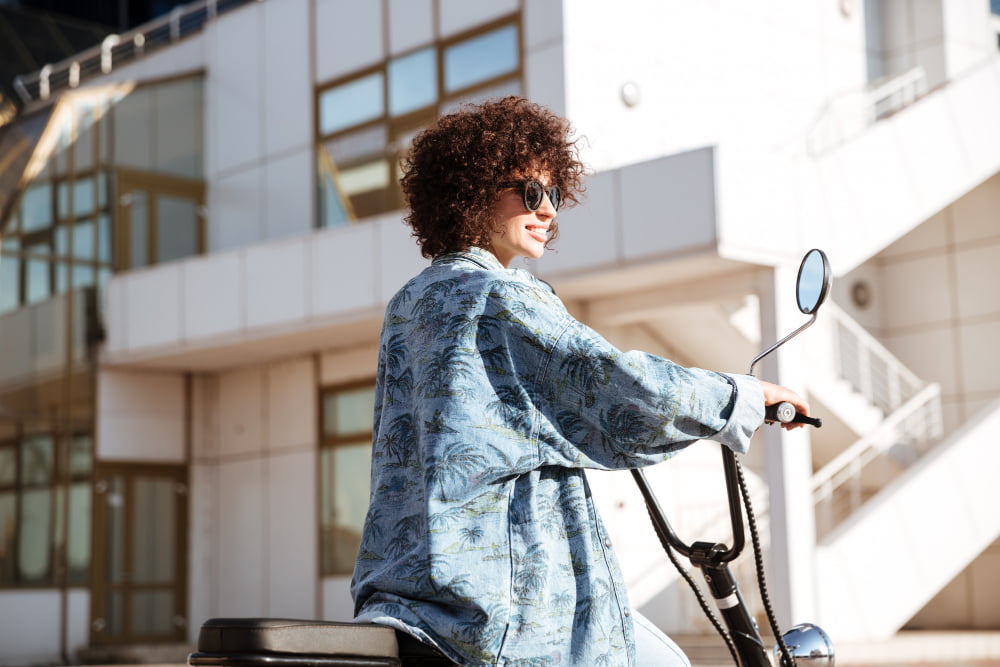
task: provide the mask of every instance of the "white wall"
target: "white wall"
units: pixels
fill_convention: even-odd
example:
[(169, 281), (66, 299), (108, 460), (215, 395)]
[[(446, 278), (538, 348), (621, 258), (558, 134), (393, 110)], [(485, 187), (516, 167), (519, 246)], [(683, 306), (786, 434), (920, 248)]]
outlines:
[[(1000, 394), (1000, 347), (1000, 293), (997, 289), (997, 267), (1000, 263), (1000, 173), (938, 213), (840, 281), (838, 301), (882, 339), (883, 343), (922, 379), (940, 383), (946, 432), (954, 431)], [(996, 588), (996, 548), (983, 554), (913, 619), (916, 627), (997, 627), (1000, 605), (994, 598), (972, 595), (970, 591)], [(860, 309), (849, 300), (853, 283), (864, 280), (871, 286), (874, 300), (868, 309)]]
[[(291, 354), (278, 339), (327, 329), (334, 324), (373, 319), (376, 332), (385, 304), (394, 292), (426, 265), (398, 212), (375, 218), (361, 225), (332, 229), (256, 244), (238, 250), (219, 252), (114, 276), (104, 292), (108, 338), (102, 352), (105, 364), (145, 364), (151, 359), (202, 354), (197, 363), (202, 367), (233, 367), (247, 362), (237, 345), (245, 343), (252, 347), (252, 353), (264, 358)], [(297, 346), (321, 350), (327, 340), (310, 340)], [(192, 362), (189, 356), (175, 366)]]
[(98, 372), (98, 392), (96, 410), (96, 458), (100, 461), (122, 460), (132, 462), (183, 463), (186, 459), (185, 428), (186, 423), (184, 378), (181, 372), (151, 372), (104, 369)]
[[(587, 140), (585, 158), (598, 170), (698, 147), (736, 142), (745, 143), (771, 151), (787, 152), (791, 143), (800, 139), (830, 94), (862, 85), (865, 80), (864, 27), (859, 11), (844, 17), (835, 3), (711, 3), (626, 1), (613, 3), (587, 0), (565, 3), (566, 113)], [(639, 103), (630, 109), (621, 100), (621, 87), (630, 81), (638, 87)]]
[(208, 188), (208, 238), (211, 251), (241, 247), (259, 241), (300, 234), (314, 228), (313, 197), (313, 115), (309, 28), (312, 3), (308, 0), (282, 0), (248, 5), (224, 15), (205, 28), (206, 102), (206, 176)]
[(316, 617), (318, 577), (316, 444), (317, 440), (317, 364), (313, 357), (300, 357), (223, 372), (195, 375), (193, 391), (193, 453), (191, 483), (191, 635), (194, 639), (202, 621), (214, 616), (241, 616)]
[(89, 592), (78, 589), (66, 591), (67, 626), (60, 628), (62, 592), (54, 590), (22, 591), (5, 591), (0, 594), (0, 649), (4, 665), (31, 665), (47, 663), (62, 663), (61, 649), (64, 632), (66, 652), (71, 656), (86, 645), (88, 638), (90, 596)]

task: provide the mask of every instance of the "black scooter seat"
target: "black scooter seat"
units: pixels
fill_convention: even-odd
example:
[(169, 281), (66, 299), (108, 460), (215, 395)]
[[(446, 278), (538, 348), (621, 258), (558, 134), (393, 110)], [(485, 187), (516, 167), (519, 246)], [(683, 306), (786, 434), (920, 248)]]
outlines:
[(271, 667), (313, 665), (328, 667), (398, 667), (402, 665), (453, 665), (432, 647), (425, 645), (406, 634), (377, 624), (274, 618), (215, 618), (207, 621), (201, 627), (198, 643), (198, 652), (189, 655), (188, 664), (194, 666), (266, 666)]

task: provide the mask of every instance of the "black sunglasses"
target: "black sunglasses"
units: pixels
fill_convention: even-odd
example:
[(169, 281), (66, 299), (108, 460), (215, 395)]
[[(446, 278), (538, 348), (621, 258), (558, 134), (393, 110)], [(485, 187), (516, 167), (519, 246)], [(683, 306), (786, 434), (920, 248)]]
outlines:
[(561, 191), (558, 186), (553, 185), (546, 190), (542, 184), (535, 180), (524, 180), (502, 183), (499, 186), (503, 188), (512, 188), (523, 187), (523, 201), (526, 208), (530, 211), (537, 211), (542, 204), (544, 196), (547, 194), (554, 209), (558, 211), (562, 203), (562, 196)]

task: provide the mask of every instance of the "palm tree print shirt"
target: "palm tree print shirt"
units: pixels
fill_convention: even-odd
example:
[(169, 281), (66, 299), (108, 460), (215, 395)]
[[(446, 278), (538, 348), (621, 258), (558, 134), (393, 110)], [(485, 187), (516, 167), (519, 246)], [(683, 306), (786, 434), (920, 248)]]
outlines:
[(491, 253), (477, 249), (440, 256), (390, 300), (382, 328), (376, 385), (370, 503), (352, 584), (356, 615), (362, 619), (395, 626), (442, 650), (451, 660), (469, 665), (627, 665), (634, 661), (633, 629), (624, 585), (612, 547), (592, 501), (583, 469), (624, 469), (659, 463), (699, 439), (714, 439), (742, 453), (763, 417), (763, 394), (756, 379), (685, 368), (652, 354), (619, 351), (594, 331), (572, 317), (549, 287), (521, 269), (505, 269)]

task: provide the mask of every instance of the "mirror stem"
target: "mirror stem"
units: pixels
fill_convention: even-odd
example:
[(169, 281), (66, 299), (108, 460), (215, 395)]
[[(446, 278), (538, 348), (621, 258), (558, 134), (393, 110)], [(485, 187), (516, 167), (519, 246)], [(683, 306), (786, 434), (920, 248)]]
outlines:
[(753, 376), (755, 365), (763, 358), (811, 326), (816, 321), (817, 313), (813, 312), (812, 316), (806, 323), (765, 350), (752, 360), (749, 368), (748, 375)]

